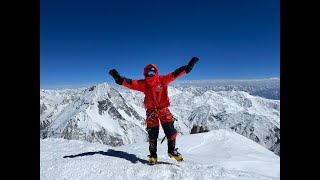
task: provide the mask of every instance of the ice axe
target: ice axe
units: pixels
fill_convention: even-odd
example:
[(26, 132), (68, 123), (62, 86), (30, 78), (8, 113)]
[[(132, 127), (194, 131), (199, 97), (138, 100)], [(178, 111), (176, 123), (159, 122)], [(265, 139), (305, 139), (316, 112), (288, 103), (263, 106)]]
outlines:
[[(172, 115), (173, 121), (173, 123), (178, 120), (173, 116)], [(161, 145), (162, 144), (166, 137), (165, 135), (161, 141)]]

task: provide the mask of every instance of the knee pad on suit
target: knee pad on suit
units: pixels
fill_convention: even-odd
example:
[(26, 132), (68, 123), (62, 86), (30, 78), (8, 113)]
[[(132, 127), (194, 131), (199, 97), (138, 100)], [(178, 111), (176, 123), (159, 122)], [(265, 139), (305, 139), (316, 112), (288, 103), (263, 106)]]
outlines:
[(177, 132), (174, 127), (173, 122), (165, 122), (167, 123), (163, 123), (162, 126), (165, 133), (165, 136), (166, 134), (168, 140), (174, 140), (176, 138)]

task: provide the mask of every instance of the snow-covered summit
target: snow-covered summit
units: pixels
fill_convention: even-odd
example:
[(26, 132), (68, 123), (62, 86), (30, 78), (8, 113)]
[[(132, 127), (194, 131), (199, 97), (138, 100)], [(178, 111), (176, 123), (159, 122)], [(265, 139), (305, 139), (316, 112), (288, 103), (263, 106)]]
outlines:
[(158, 150), (158, 158), (159, 164), (152, 166), (147, 165), (148, 145), (146, 141), (118, 147), (113, 147), (96, 143), (88, 143), (83, 141), (47, 138), (48, 139), (40, 139), (40, 177), (42, 180), (51, 179), (89, 179), (87, 180), (106, 179), (120, 180), (125, 179), (131, 180), (150, 179), (196, 179), (200, 180), (210, 179), (231, 180), (229, 179), (250, 180), (276, 180), (280, 179), (280, 158), (266, 149), (252, 141), (236, 133), (225, 130), (216, 130), (206, 133), (178, 136), (177, 145), (184, 158), (183, 162), (179, 163), (167, 156), (167, 145), (159, 143)]

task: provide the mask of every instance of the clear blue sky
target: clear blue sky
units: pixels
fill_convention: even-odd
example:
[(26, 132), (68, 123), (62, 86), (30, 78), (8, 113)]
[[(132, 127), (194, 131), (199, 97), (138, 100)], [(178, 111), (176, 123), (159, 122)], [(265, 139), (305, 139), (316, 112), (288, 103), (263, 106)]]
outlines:
[(50, 0), (40, 0), (40, 88), (60, 87), (68, 85), (79, 86), (104, 82), (113, 82), (112, 78), (107, 71), (115, 67), (120, 74), (133, 79), (143, 79), (142, 71), (147, 64), (152, 63), (157, 65), (161, 74), (168, 73), (183, 65), (187, 64), (191, 57), (196, 56), (201, 59), (191, 73), (179, 79), (184, 80), (207, 79), (250, 79), (276, 77), (280, 77), (280, 0), (274, 0), (196, 0), (192, 1), (184, 0)]

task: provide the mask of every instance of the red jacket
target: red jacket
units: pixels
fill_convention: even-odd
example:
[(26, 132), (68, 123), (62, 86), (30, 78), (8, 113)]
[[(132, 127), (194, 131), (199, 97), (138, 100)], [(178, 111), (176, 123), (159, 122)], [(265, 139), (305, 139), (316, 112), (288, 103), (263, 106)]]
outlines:
[[(157, 67), (153, 64), (148, 64), (144, 69), (144, 73), (145, 79), (139, 80), (133, 80), (123, 77), (122, 85), (133, 90), (142, 91), (145, 95), (144, 104), (147, 109), (156, 108), (164, 108), (169, 106), (170, 105), (170, 101), (168, 95), (168, 87), (169, 83), (170, 83), (179, 77), (189, 72), (185, 65), (183, 66), (174, 71), (164, 75), (159, 76)], [(151, 66), (153, 66), (156, 70), (156, 74), (152, 77), (147, 77), (146, 74), (146, 69)]]

